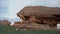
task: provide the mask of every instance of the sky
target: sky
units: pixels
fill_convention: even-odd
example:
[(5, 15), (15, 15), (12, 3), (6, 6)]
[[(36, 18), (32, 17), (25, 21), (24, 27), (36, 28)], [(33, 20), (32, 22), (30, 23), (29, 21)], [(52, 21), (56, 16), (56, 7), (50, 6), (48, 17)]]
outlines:
[(17, 16), (16, 12), (17, 13), (26, 6), (43, 6), (56, 7), (60, 7), (60, 0), (0, 0), (0, 17), (3, 17), (0, 19), (4, 19), (2, 18), (10, 20), (12, 22), (21, 20), (19, 19), (21, 18), (17, 17)]

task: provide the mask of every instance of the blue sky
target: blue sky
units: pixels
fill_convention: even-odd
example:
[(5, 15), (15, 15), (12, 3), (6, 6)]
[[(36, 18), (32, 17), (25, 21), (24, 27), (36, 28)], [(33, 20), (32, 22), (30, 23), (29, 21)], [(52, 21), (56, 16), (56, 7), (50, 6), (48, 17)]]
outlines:
[(12, 21), (19, 21), (20, 20), (19, 17), (17, 17), (16, 13), (20, 11), (23, 7), (28, 6), (45, 6), (56, 7), (60, 7), (60, 0), (0, 0), (0, 17), (4, 17), (2, 19), (4, 18), (9, 19)]

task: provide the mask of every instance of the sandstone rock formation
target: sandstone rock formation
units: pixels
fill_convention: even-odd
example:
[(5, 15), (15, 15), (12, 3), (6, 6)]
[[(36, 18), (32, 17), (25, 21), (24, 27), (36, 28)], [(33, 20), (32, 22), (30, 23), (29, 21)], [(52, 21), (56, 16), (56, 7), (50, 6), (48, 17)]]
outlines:
[[(25, 7), (20, 11), (17, 13), (17, 16), (21, 18), (22, 22), (20, 23), (26, 23), (26, 20), (28, 24), (29, 21), (29, 24), (32, 23), (33, 26), (34, 23), (38, 24), (37, 28), (39, 26), (40, 27), (41, 24), (46, 25), (50, 27), (56, 27), (57, 25), (60, 21), (60, 8), (58, 7), (51, 7), (39, 6), (29, 6)], [(33, 27), (31, 28), (35, 28), (37, 27)], [(30, 26), (31, 26), (32, 25), (30, 25)], [(39, 29), (40, 29), (41, 28), (39, 28)], [(27, 25), (27, 26), (28, 26), (28, 25)]]
[(0, 25), (5, 25), (10, 26), (10, 24), (10, 23), (12, 23), (7, 20), (0, 20)]
[(45, 25), (35, 23), (31, 22), (32, 23), (26, 22), (23, 23), (19, 22), (15, 22), (13, 25), (14, 28), (15, 26), (16, 30), (42, 30), (40, 29), (47, 30), (55, 30), (56, 28), (57, 27), (52, 27)]

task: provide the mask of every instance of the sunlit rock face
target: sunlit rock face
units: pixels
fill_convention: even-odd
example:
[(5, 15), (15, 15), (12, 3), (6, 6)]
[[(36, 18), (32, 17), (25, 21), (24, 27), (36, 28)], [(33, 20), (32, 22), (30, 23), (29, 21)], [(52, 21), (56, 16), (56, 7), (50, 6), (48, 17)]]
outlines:
[(29, 16), (33, 15), (34, 16), (42, 18), (40, 17), (45, 16), (47, 17), (51, 16), (54, 17), (50, 14), (60, 14), (60, 8), (56, 7), (51, 7), (39, 6), (26, 6), (28, 7), (24, 7), (21, 11), (20, 10), (17, 14), (19, 17), (21, 13), (24, 13), (24, 16)]
[(10, 22), (7, 20), (0, 20), (0, 25), (3, 25), (10, 26), (11, 22)]
[(46, 25), (49, 27), (56, 27), (59, 22), (60, 24), (60, 17), (58, 19), (58, 16), (60, 16), (60, 9), (59, 7), (52, 7), (40, 6), (28, 6), (26, 7), (25, 7), (20, 11), (17, 13), (17, 16), (21, 18), (22, 22), (27, 21), (28, 21), (27, 24), (29, 22), (33, 24), (36, 23), (36, 24), (40, 24), (41, 26), (41, 24)]

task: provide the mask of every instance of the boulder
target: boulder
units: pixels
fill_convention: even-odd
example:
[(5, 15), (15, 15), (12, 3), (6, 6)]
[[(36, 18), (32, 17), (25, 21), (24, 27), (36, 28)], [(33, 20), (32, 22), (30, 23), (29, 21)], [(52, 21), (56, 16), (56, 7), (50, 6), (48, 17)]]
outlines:
[[(41, 6), (28, 6), (26, 7), (25, 7), (20, 11), (17, 13), (17, 16), (21, 18), (21, 20), (22, 20), (20, 24), (22, 24), (27, 28), (29, 29), (29, 28), (32, 29), (30, 28), (37, 29), (36, 27), (38, 27), (40, 29), (44, 29), (45, 26), (47, 30), (48, 29), (56, 27), (59, 22), (60, 24), (60, 7), (53, 7)], [(34, 23), (36, 26), (33, 26)], [(24, 24), (25, 24), (26, 25), (24, 25)], [(23, 25), (21, 25), (21, 26), (22, 26)], [(30, 27), (28, 27), (28, 26), (29, 26)], [(42, 26), (43, 26), (43, 27), (42, 28)], [(48, 26), (48, 27), (47, 28), (47, 26)], [(19, 27), (19, 29), (20, 29), (20, 28)]]
[[(58, 7), (52, 7), (40, 6), (28, 6), (26, 7), (25, 7), (20, 11), (17, 13), (18, 18), (19, 17), (24, 21), (29, 21), (39, 23), (45, 24), (46, 23), (47, 24), (48, 22), (49, 26), (52, 26), (58, 23), (57, 20), (59, 20), (60, 22), (60, 19), (55, 18), (58, 16), (56, 15), (60, 15), (60, 8)], [(46, 21), (47, 18), (48, 21)], [(54, 24), (53, 22), (54, 20)], [(59, 16), (59, 18), (60, 18), (60, 17)], [(51, 23), (50, 24), (50, 22), (51, 22)]]

